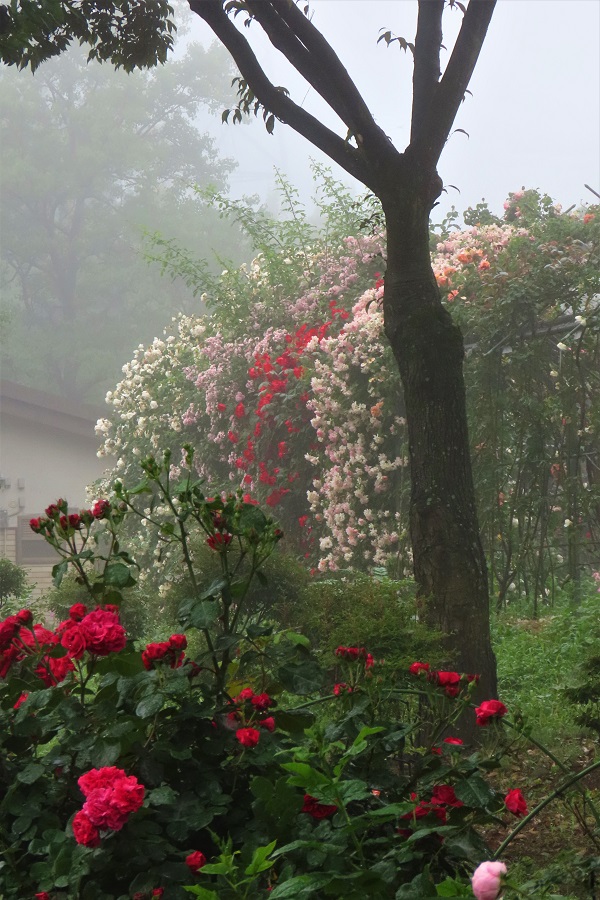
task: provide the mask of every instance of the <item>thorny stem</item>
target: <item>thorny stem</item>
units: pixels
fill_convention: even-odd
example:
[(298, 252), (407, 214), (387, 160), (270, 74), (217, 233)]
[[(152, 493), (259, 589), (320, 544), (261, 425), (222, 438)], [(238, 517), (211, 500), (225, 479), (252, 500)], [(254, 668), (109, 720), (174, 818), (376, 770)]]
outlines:
[(553, 800), (569, 787), (577, 782), (596, 769), (600, 767), (600, 760), (599, 760), (579, 772), (572, 775), (564, 781), (522, 819), (501, 844), (494, 853), (492, 859), (497, 859), (516, 836), (531, 820)]

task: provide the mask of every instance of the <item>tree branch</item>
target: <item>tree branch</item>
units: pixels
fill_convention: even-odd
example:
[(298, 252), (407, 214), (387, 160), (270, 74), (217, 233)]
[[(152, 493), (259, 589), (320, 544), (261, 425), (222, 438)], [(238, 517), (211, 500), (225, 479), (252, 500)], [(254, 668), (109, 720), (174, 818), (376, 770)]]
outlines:
[[(304, 70), (296, 67), (303, 76), (326, 101), (342, 120), (353, 134), (362, 138), (359, 143), (371, 145), (378, 142), (387, 147), (389, 142), (383, 131), (376, 123), (367, 105), (348, 72), (331, 46), (321, 33), (294, 3), (289, 0), (271, 0), (269, 5), (276, 8), (277, 14), (288, 26), (290, 31), (308, 52), (309, 66)], [(262, 0), (247, 0), (248, 7), (254, 10), (268, 5)], [(285, 49), (281, 51), (291, 60)]]
[(470, 0), (462, 25), (449, 61), (442, 78), (437, 86), (414, 145), (414, 151), (425, 153), (429, 163), (436, 165), (448, 137), (478, 59), (497, 0)]
[(321, 150), (350, 174), (373, 190), (368, 168), (361, 156), (360, 152), (291, 100), (283, 91), (272, 84), (265, 74), (249, 43), (230, 20), (223, 6), (223, 0), (189, 0), (190, 9), (206, 22), (231, 55), (244, 79), (259, 102), (280, 120), (287, 124)]
[(425, 123), (427, 113), (441, 76), (440, 65), (440, 51), (442, 40), (442, 18), (444, 7), (444, 0), (419, 0), (419, 9), (414, 51), (413, 96), (411, 126), (411, 143), (418, 138), (420, 130)]

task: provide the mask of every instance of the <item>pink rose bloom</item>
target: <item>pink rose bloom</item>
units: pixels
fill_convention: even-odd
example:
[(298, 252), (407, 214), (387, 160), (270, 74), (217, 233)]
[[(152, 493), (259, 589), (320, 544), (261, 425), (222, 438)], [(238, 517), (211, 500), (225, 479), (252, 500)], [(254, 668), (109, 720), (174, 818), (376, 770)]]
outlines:
[(485, 861), (478, 866), (472, 877), (471, 882), (474, 895), (478, 900), (496, 900), (500, 892), (502, 876), (506, 874), (507, 870), (505, 863), (495, 861)]

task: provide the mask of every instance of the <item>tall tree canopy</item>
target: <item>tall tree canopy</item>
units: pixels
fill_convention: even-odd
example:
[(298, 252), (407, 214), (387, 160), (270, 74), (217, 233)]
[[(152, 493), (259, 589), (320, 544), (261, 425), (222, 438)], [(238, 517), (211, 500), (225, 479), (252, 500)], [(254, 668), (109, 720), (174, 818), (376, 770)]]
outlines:
[(3, 230), (0, 254), (2, 292), (9, 320), (4, 330), (3, 369), (6, 378), (54, 390), (67, 397), (100, 400), (116, 378), (135, 346), (161, 332), (166, 315), (185, 309), (187, 292), (161, 282), (157, 267), (149, 267), (143, 259), (142, 232), (160, 230), (207, 255), (231, 246), (230, 230), (192, 188), (194, 184), (224, 188), (234, 162), (220, 158), (213, 138), (201, 130), (202, 114), (219, 111), (228, 96), (228, 57), (216, 44), (208, 51), (197, 45), (167, 68), (127, 75), (108, 68), (86, 64), (85, 54), (77, 48), (43, 65), (31, 79), (7, 69), (1, 73), (0, 126), (1, 135), (0, 208)]
[[(409, 145), (399, 151), (376, 122), (340, 58), (309, 18), (309, 7), (286, 0), (189, 0), (190, 8), (207, 23), (232, 56), (240, 71), (238, 117), (247, 112), (262, 112), (269, 129), (277, 119), (291, 126), (372, 191), (383, 206), (387, 233), (387, 265), (383, 303), (385, 330), (402, 377), (408, 429), (411, 478), (410, 527), (416, 578), (430, 618), (449, 635), (459, 668), (481, 672), (484, 691), (495, 692), (495, 665), (489, 637), (487, 574), (475, 508), (462, 369), (464, 350), (461, 332), (442, 303), (430, 261), (429, 214), (443, 187), (436, 168), (478, 58), (494, 10), (495, 0), (472, 0), (466, 6), (447, 0), (463, 12), (463, 22), (445, 69), (441, 74), (442, 22), (445, 0), (419, 0), (415, 42), (405, 42), (414, 56), (413, 99)], [(22, 66), (37, 64), (42, 57), (58, 53), (75, 38), (91, 46), (90, 55), (130, 68), (163, 59), (173, 39), (169, 8), (158, 2), (138, 3), (127, 0), (101, 5), (61, 0), (19, 0), (4, 17), (0, 53), (5, 61)], [(341, 120), (346, 133), (338, 135), (291, 98), (286, 90), (270, 82), (244, 32), (244, 25), (258, 23), (273, 44)]]

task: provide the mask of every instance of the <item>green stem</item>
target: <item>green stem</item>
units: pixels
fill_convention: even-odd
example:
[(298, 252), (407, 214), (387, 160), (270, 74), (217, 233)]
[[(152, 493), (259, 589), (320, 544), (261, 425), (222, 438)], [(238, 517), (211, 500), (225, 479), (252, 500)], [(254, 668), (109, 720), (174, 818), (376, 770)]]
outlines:
[(599, 760), (564, 781), (532, 810), (528, 815), (523, 818), (500, 845), (493, 855), (491, 859), (497, 859), (516, 836), (531, 820), (553, 800), (569, 787), (574, 784), (594, 770), (600, 767), (600, 760)]
[[(551, 759), (563, 772), (570, 774), (567, 766), (560, 760), (544, 745), (531, 736), (526, 735), (513, 723), (509, 720), (503, 719), (503, 723), (519, 733)], [(588, 793), (583, 786), (578, 785), (578, 789), (588, 804), (591, 810), (597, 825), (600, 827), (600, 814), (591, 800)]]

